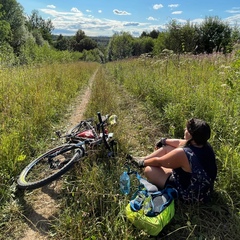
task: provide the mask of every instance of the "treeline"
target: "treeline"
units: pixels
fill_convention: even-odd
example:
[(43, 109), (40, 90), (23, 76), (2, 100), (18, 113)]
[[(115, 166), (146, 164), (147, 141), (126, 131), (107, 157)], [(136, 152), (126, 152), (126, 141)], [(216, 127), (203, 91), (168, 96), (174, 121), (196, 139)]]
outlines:
[(100, 61), (110, 61), (132, 57), (147, 53), (153, 55), (157, 55), (162, 54), (164, 50), (167, 50), (179, 54), (185, 53), (200, 54), (204, 53), (211, 54), (215, 52), (228, 53), (232, 52), (234, 46), (240, 38), (240, 32), (237, 26), (233, 28), (218, 17), (206, 17), (204, 21), (200, 24), (193, 24), (189, 21), (183, 25), (173, 20), (167, 26), (166, 30), (164, 31), (153, 30), (149, 32), (143, 32), (139, 38), (135, 38), (128, 32), (115, 33), (110, 39), (107, 46), (97, 44), (95, 40), (85, 35), (84, 31), (78, 30), (75, 36), (69, 38), (61, 35), (55, 39), (54, 48), (61, 50), (78, 51), (82, 52), (86, 50), (93, 50), (97, 48), (99, 50), (95, 54), (101, 54)]
[(141, 36), (136, 38), (127, 32), (116, 33), (106, 43), (106, 37), (102, 43), (99, 37), (98, 39), (87, 36), (83, 30), (79, 29), (74, 36), (62, 36), (64, 35), (55, 36), (52, 34), (54, 27), (50, 19), (46, 20), (42, 18), (36, 10), (33, 10), (30, 16), (24, 16), (23, 7), (15, 0), (0, 0), (0, 65), (6, 64), (10, 65), (19, 64), (27, 64), (33, 62), (39, 62), (47, 60), (65, 60), (78, 59), (88, 61), (96, 61), (102, 63), (115, 60), (138, 56), (145, 54), (158, 55), (169, 51), (177, 54), (188, 53), (198, 54), (205, 53), (210, 54), (215, 52), (228, 53), (232, 52), (234, 46), (240, 38), (240, 32), (238, 26), (232, 27), (227, 23), (216, 17), (206, 17), (204, 21), (200, 24), (194, 24), (189, 21), (183, 25), (173, 20), (168, 23), (164, 31), (153, 30), (149, 32), (142, 32)]

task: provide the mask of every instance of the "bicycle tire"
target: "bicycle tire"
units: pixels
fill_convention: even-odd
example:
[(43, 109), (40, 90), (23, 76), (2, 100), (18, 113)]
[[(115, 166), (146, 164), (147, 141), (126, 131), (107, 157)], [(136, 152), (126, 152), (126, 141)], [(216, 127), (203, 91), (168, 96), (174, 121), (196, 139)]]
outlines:
[[(50, 183), (58, 178), (69, 170), (76, 161), (83, 156), (84, 152), (79, 147), (75, 147), (75, 144), (65, 144), (54, 148), (48, 151), (32, 161), (23, 169), (18, 178), (17, 183), (19, 189), (31, 189), (31, 190), (42, 187)], [(56, 156), (52, 157), (53, 162), (49, 163), (49, 157), (55, 153)], [(57, 166), (57, 163), (59, 168), (53, 168), (54, 164)], [(67, 164), (62, 164), (64, 160)]]

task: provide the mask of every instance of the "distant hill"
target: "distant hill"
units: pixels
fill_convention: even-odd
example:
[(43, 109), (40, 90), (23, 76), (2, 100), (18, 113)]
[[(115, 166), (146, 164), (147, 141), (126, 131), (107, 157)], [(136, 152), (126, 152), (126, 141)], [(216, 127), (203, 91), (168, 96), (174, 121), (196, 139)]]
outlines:
[(92, 39), (96, 41), (99, 46), (101, 46), (106, 47), (108, 44), (111, 38), (112, 37), (101, 36), (97, 36), (99, 37), (89, 37)]
[[(111, 38), (111, 37), (104, 36), (100, 36), (94, 37), (86, 36), (92, 39), (97, 42), (98, 46), (101, 46), (106, 47), (108, 44)], [(54, 41), (60, 36), (58, 35), (52, 35), (53, 42)], [(66, 36), (62, 35), (66, 38), (70, 38), (74, 36)]]

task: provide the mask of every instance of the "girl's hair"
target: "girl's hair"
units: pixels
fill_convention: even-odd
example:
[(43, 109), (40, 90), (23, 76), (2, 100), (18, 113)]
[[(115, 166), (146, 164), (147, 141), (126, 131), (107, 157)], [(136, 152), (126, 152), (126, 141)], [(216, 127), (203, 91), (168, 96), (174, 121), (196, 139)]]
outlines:
[(187, 121), (187, 129), (189, 133), (190, 133), (192, 137), (188, 142), (188, 145), (192, 139), (193, 140), (194, 140), (196, 144), (201, 145), (205, 145), (210, 137), (211, 133), (211, 130), (209, 125), (204, 121), (200, 119), (194, 118), (193, 118)]

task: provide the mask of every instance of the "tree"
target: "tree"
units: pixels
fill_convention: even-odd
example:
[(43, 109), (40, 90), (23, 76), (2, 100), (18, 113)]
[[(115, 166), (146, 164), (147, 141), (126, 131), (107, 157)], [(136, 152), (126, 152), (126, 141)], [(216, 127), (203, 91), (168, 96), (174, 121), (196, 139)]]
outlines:
[(75, 35), (72, 39), (71, 43), (72, 47), (73, 50), (76, 51), (82, 52), (84, 50), (91, 50), (97, 47), (97, 45), (96, 41), (86, 36), (84, 31), (80, 30), (78, 30)]
[(191, 24), (190, 21), (186, 21), (188, 22), (182, 26), (181, 25), (180, 31), (181, 37), (180, 39), (181, 43), (181, 47), (182, 53), (191, 52), (192, 54), (195, 50), (197, 46), (198, 38), (199, 40), (199, 34), (196, 25)]
[(63, 51), (64, 50), (70, 50), (70, 47), (69, 40), (61, 34), (60, 34), (57, 39), (55, 43), (54, 42), (54, 47), (59, 50)]
[(84, 50), (91, 50), (97, 48), (97, 44), (96, 41), (95, 41), (88, 37), (85, 38), (80, 41), (80, 45), (83, 51)]
[(86, 37), (85, 32), (82, 30), (78, 30), (75, 35), (75, 41), (78, 43), (83, 39)]
[(3, 16), (3, 13), (1, 11), (2, 5), (0, 5), (0, 43), (2, 43), (8, 41), (10, 38), (11, 40), (11, 27), (9, 23), (5, 20), (1, 20)]
[(130, 34), (126, 32), (123, 32), (119, 34), (118, 33), (114, 34), (109, 43), (107, 49), (108, 60), (111, 61), (111, 60), (115, 60), (127, 58), (133, 56), (133, 46), (134, 42), (133, 38)]
[(236, 25), (235, 25), (232, 30), (232, 35), (231, 36), (233, 44), (236, 44), (240, 39), (240, 28)]
[(161, 54), (164, 49), (166, 49), (166, 47), (165, 43), (168, 36), (168, 33), (166, 32), (163, 32), (159, 33), (158, 37), (155, 41), (153, 48), (153, 53), (154, 55), (158, 55)]
[(157, 30), (152, 30), (149, 35), (151, 38), (156, 39), (157, 39), (158, 35), (159, 35), (159, 31)]
[(22, 6), (15, 0), (0, 0), (0, 7), (1, 5), (0, 12), (1, 12), (0, 17), (1, 23), (1, 27), (3, 27), (1, 30), (5, 37), (3, 37), (9, 44), (14, 50), (15, 53), (18, 53), (21, 46), (21, 45), (25, 43), (26, 39), (25, 19)]
[(142, 54), (147, 53), (151, 53), (153, 49), (154, 44), (154, 40), (150, 37), (144, 37), (140, 38), (137, 38), (133, 40), (133, 56), (140, 56)]
[(32, 32), (34, 36), (39, 37), (39, 34), (41, 34), (42, 38), (50, 44), (52, 44), (52, 35), (51, 33), (54, 29), (54, 27), (50, 19), (46, 20), (43, 19), (39, 14), (37, 10), (33, 10), (32, 13), (28, 18), (26, 23), (29, 31)]
[(145, 31), (144, 30), (140, 36), (140, 38), (147, 37), (150, 35)]
[(213, 53), (213, 51), (226, 53), (227, 49), (231, 49), (232, 47), (232, 43), (231, 38), (232, 30), (229, 26), (229, 25), (220, 20), (218, 17), (206, 17), (204, 21), (200, 26), (200, 40), (201, 47), (205, 53)]
[(176, 53), (181, 53), (182, 51), (181, 34), (181, 25), (175, 20), (171, 20), (167, 27), (168, 29), (165, 40), (165, 48), (172, 50)]

